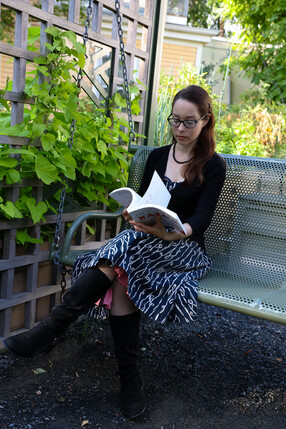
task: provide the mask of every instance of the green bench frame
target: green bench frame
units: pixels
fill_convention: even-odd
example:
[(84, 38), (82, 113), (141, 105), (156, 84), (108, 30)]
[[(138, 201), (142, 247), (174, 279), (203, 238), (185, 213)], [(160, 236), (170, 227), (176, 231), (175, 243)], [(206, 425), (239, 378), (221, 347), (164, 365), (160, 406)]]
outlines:
[[(198, 298), (201, 302), (244, 313), (276, 322), (286, 324), (286, 160), (279, 160), (231, 155), (222, 155), (226, 162), (227, 168), (226, 180), (211, 224), (206, 232), (206, 248), (213, 261), (213, 267), (199, 283), (199, 289)], [(73, 266), (75, 260), (78, 255), (87, 252), (87, 250), (73, 250), (71, 246), (72, 240), (76, 231), (85, 220), (92, 219), (104, 219), (115, 220), (122, 214), (122, 208), (116, 212), (110, 213), (96, 211), (85, 213), (77, 218), (70, 227), (66, 235), (60, 258), (63, 265)], [(128, 185), (137, 191), (140, 185), (148, 155), (153, 148), (144, 146), (138, 149), (131, 162), (129, 176)]]

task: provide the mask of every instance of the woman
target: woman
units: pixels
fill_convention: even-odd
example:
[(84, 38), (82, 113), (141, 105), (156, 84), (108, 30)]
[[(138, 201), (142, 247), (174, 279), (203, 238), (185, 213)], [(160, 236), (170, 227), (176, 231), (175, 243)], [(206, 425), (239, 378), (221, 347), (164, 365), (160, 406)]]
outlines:
[(145, 411), (145, 401), (138, 369), (137, 345), (139, 330), (140, 311), (163, 324), (167, 321), (190, 322), (196, 318), (198, 281), (211, 266), (211, 261), (205, 251), (204, 240), (204, 232), (210, 224), (225, 177), (225, 163), (215, 152), (214, 129), (215, 122), (209, 95), (204, 89), (195, 85), (191, 85), (177, 93), (173, 100), (172, 111), (168, 119), (174, 138), (173, 144), (153, 150), (148, 158), (139, 194), (143, 195), (147, 188), (155, 170), (160, 175), (171, 194), (169, 208), (178, 214), (187, 232), (186, 236), (175, 230), (166, 229), (158, 216), (155, 226), (149, 226), (133, 221), (125, 209), (123, 213), (124, 218), (132, 224), (134, 229), (124, 230), (97, 252), (91, 252), (78, 258), (74, 267), (72, 287), (64, 294), (62, 304), (56, 306), (46, 318), (28, 332), (7, 338), (4, 342), (8, 349), (20, 356), (30, 357), (49, 350), (53, 345), (55, 339), (63, 334), (70, 324), (80, 315), (84, 313), (97, 301), (105, 296), (105, 303), (110, 309), (110, 322), (121, 385), (120, 403), (123, 413), (130, 418), (137, 417)]

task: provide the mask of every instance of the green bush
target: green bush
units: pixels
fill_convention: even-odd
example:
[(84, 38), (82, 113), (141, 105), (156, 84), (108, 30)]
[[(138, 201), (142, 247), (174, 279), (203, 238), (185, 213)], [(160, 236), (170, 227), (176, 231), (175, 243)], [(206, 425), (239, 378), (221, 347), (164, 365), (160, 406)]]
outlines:
[(171, 111), (172, 100), (177, 92), (189, 85), (196, 85), (201, 86), (211, 95), (214, 108), (217, 113), (218, 109), (218, 97), (211, 94), (211, 87), (209, 86), (204, 78), (204, 74), (200, 74), (194, 67), (189, 64), (187, 65), (183, 65), (178, 71), (178, 78), (164, 74), (161, 74), (160, 79), (157, 114), (156, 118), (154, 142), (154, 146), (162, 146), (171, 143), (172, 139), (171, 131), (167, 119)]
[[(0, 146), (0, 180), (4, 180), (8, 186), (21, 182), (24, 178), (31, 182), (35, 177), (42, 181), (46, 189), (50, 189), (54, 186), (60, 188), (66, 177), (75, 185), (71, 199), (83, 206), (85, 201), (94, 201), (109, 205), (106, 195), (113, 189), (126, 184), (128, 163), (131, 156), (128, 152), (128, 134), (124, 130), (129, 128), (128, 122), (117, 114), (126, 106), (126, 100), (117, 92), (107, 107), (98, 108), (81, 94), (71, 74), (77, 74), (78, 67), (84, 68), (85, 58), (85, 46), (77, 41), (76, 36), (72, 31), (61, 32), (54, 27), (45, 30), (52, 38), (52, 43), (45, 43), (49, 51), (47, 57), (38, 57), (34, 59), (35, 67), (25, 85), (25, 94), (34, 99), (35, 104), (25, 108), (23, 122), (10, 128), (10, 105), (1, 97), (2, 108), (0, 112), (0, 134), (30, 138), (29, 145), (12, 148), (7, 145)], [(45, 219), (45, 214), (56, 207), (60, 191), (37, 203), (33, 194), (32, 186), (20, 188), (19, 199), (15, 202), (9, 201), (5, 188), (0, 189), (0, 218), (10, 219), (28, 217), (35, 223)], [(138, 89), (135, 85), (132, 90), (132, 111), (138, 115), (140, 94)], [(70, 129), (73, 121), (77, 122), (72, 141), (70, 137)]]
[(189, 85), (194, 84), (201, 86), (208, 91), (212, 99), (213, 107), (217, 122), (216, 129), (217, 151), (223, 153), (262, 157), (286, 158), (286, 109), (284, 105), (279, 105), (272, 102), (267, 102), (261, 103), (261, 98), (258, 90), (251, 93), (247, 93), (240, 103), (236, 105), (227, 106), (219, 103), (219, 97), (212, 93), (212, 89), (207, 83), (205, 79), (205, 73), (199, 73), (197, 69), (190, 65), (181, 67), (178, 73), (178, 78), (161, 74), (158, 100), (158, 104), (154, 142), (154, 146), (160, 146), (172, 143), (171, 131), (167, 122), (167, 118), (171, 111), (171, 105), (174, 95), (181, 89)]

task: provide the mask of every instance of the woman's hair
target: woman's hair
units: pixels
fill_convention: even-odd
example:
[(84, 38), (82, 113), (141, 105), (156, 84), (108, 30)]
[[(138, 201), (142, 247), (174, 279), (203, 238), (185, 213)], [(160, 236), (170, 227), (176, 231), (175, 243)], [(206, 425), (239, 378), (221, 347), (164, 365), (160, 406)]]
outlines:
[(199, 86), (195, 85), (191, 85), (181, 90), (175, 95), (172, 105), (172, 112), (175, 103), (179, 98), (196, 104), (201, 117), (208, 114), (209, 118), (207, 123), (202, 129), (197, 142), (193, 150), (193, 156), (192, 161), (184, 166), (183, 173), (186, 182), (190, 185), (197, 176), (201, 185), (204, 179), (202, 170), (204, 166), (213, 155), (215, 151), (215, 141), (214, 132), (215, 120), (210, 97), (206, 90)]

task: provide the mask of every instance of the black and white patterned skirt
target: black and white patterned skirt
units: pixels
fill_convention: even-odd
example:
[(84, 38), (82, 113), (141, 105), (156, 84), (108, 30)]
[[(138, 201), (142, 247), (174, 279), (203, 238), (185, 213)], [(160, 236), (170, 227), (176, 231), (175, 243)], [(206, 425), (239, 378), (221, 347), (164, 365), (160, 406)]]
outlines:
[(128, 274), (128, 294), (136, 307), (153, 319), (162, 323), (169, 321), (174, 321), (182, 323), (187, 323), (196, 319), (197, 309), (197, 300), (198, 280), (203, 277), (212, 264), (210, 258), (198, 244), (189, 238), (175, 241), (166, 241), (147, 234), (130, 229), (121, 232), (100, 249), (79, 256), (76, 261), (73, 272), (73, 282), (77, 279), (83, 269), (97, 265), (100, 260), (110, 261), (111, 265), (120, 267)]

